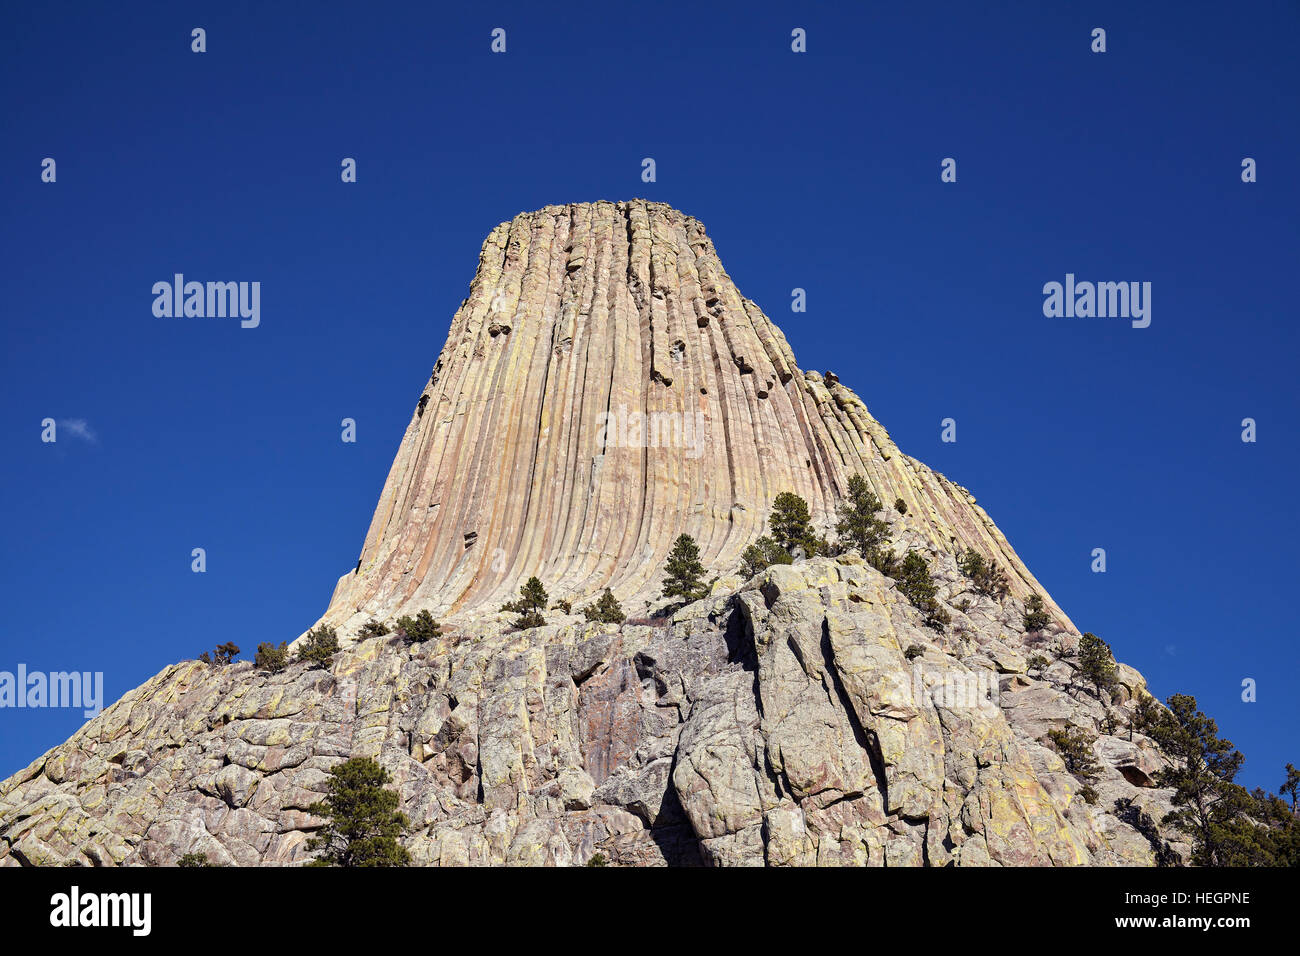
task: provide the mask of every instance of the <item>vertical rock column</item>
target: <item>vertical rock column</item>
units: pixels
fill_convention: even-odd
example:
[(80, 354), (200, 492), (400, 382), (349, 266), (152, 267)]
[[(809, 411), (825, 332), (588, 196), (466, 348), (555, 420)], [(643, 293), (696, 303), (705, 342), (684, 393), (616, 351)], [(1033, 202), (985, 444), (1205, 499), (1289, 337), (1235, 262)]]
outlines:
[[(901, 497), (910, 509), (902, 523), (938, 547), (973, 546), (1009, 567), (1015, 593), (1041, 589), (969, 493), (900, 453), (857, 396), (832, 376), (801, 372), (781, 330), (731, 283), (701, 223), (663, 204), (635, 201), (550, 206), (499, 225), (485, 240), (469, 295), (460, 307), (393, 462), (355, 570), (341, 577), (325, 618), (339, 624), (358, 614), (386, 617), (426, 607), (445, 617), (496, 609), (531, 574), (541, 578), (552, 596), (586, 600), (608, 587), (633, 610), (659, 590), (664, 559), (678, 533), (691, 533), (700, 544), (702, 559), (713, 574), (735, 570), (742, 550), (762, 532), (773, 497), (787, 489), (807, 498), (817, 519), (828, 522), (852, 472), (862, 472), (885, 503)], [(607, 413), (630, 426), (625, 433), (605, 420)]]

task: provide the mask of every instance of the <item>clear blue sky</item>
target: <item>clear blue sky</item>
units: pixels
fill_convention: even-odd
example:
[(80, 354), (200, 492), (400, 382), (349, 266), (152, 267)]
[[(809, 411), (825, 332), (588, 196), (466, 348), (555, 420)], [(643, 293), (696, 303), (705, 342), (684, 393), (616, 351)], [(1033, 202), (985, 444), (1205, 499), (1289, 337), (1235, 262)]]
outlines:
[[(1297, 546), (1297, 315), (1299, 18), (1295, 3), (1154, 3), (882, 4), (727, 4), (505, 5), (273, 4), (8, 4), (0, 31), (0, 287), (4, 334), (0, 670), (103, 670), (110, 701), (173, 662), (231, 638), (245, 649), (295, 636), (324, 610), (336, 577), (353, 566), (391, 458), (474, 270), (480, 241), (497, 222), (550, 203), (643, 197), (668, 202), (705, 222), (734, 281), (784, 328), (804, 368), (837, 371), (906, 451), (970, 488), (1075, 623), (1104, 637), (1160, 694), (1191, 692), (1247, 756), (1242, 782), (1276, 788), (1295, 748), (1300, 673), (1293, 622)], [(261, 281), (261, 328), (243, 331), (235, 320), (154, 318), (151, 286), (177, 271), (196, 279)], [(1042, 285), (1070, 272), (1082, 279), (1151, 281), (1153, 324), (1043, 317)], [(0, 777), (76, 731), (79, 711), (0, 711)], [(44, 418), (87, 422), (88, 435), (40, 443)], [(340, 183), (341, 158), (357, 158), (358, 183)], [(791, 288), (807, 289), (808, 313), (790, 313)], [(507, 29), (507, 53), (490, 54), (490, 30)], [(358, 443), (340, 442), (341, 418), (357, 419)], [(207, 29), (207, 53), (190, 53), (192, 27)], [(942, 158), (958, 160), (958, 182), (940, 183)], [(940, 443), (942, 418), (958, 420), (958, 442)], [(808, 53), (790, 52), (792, 28), (807, 29)], [(1240, 441), (1242, 418), (1258, 420), (1258, 443)], [(1107, 53), (1090, 53), (1090, 31), (1107, 29)], [(193, 547), (207, 549), (207, 574), (190, 572)], [(1094, 547), (1107, 549), (1108, 573), (1090, 573)], [(40, 182), (42, 158), (57, 159), (57, 183)], [(1258, 183), (1240, 181), (1245, 156), (1258, 160)], [(656, 159), (658, 182), (641, 182), (641, 158)], [(1242, 679), (1258, 681), (1258, 702), (1240, 701)]]

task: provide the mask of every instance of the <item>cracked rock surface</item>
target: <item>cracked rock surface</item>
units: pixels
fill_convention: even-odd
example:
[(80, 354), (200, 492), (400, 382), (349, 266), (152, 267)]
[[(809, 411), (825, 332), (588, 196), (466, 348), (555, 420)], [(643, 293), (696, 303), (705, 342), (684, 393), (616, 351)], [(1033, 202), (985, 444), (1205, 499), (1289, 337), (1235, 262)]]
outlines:
[[(929, 630), (888, 580), (851, 553), (772, 568), (739, 587), (680, 609), (664, 626), (562, 623), (506, 634), (449, 633), (423, 645), (404, 645), (394, 636), (352, 641), (327, 671), (298, 664), (275, 676), (241, 663), (223, 667), (189, 661), (168, 668), (88, 723), (79, 733), (0, 786), (0, 864), (166, 865), (195, 850), (225, 865), (296, 864), (309, 859), (303, 844), (322, 822), (305, 809), (321, 795), (328, 768), (349, 755), (375, 756), (391, 773), (413, 827), (406, 841), (416, 865), (582, 865), (596, 852), (624, 865), (1047, 865), (1152, 863), (1148, 840), (1116, 815), (1115, 800), (1126, 797), (1158, 819), (1169, 795), (1149, 785), (1161, 757), (1148, 739), (1097, 734), (1108, 709), (1122, 716), (1142, 678), (1124, 668), (1125, 685), (1105, 705), (1062, 681), (1024, 673), (1019, 602), (1000, 604), (950, 585), (941, 592), (954, 614), (947, 634)], [(1098, 803), (1089, 806), (1043, 735), (1067, 724), (1088, 728), (1103, 769)], [(967, 614), (952, 606), (961, 596), (972, 602)]]

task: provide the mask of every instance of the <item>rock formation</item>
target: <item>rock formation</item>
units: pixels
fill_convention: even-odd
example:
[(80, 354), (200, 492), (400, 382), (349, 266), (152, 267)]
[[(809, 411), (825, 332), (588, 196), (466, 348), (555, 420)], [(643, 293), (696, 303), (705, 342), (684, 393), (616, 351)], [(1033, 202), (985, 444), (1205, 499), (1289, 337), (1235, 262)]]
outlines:
[(630, 608), (658, 594), (660, 567), (675, 537), (684, 531), (697, 539), (706, 567), (733, 570), (743, 549), (763, 532), (770, 504), (780, 491), (795, 491), (824, 523), (854, 472), (863, 473), (886, 503), (902, 498), (908, 508), (905, 522), (936, 548), (974, 547), (1009, 568), (1016, 596), (1041, 588), (970, 493), (900, 452), (860, 399), (831, 373), (801, 372), (781, 330), (732, 284), (700, 222), (662, 204), (637, 201), (547, 207), (498, 226), (483, 244), (478, 269), (399, 447), (355, 569), (341, 578), (325, 618), (339, 625), (428, 607), (442, 617), (498, 608), (530, 574), (542, 578), (553, 597), (584, 601), (608, 587)]
[[(1077, 630), (1054, 604), (1048, 631), (1025, 634), (1022, 599), (1041, 588), (968, 492), (901, 453), (855, 395), (832, 375), (800, 371), (780, 330), (731, 284), (699, 222), (661, 205), (637, 201), (549, 207), (497, 227), (484, 244), (477, 273), (398, 450), (356, 568), (340, 579), (323, 619), (338, 626), (345, 647), (327, 670), (296, 663), (280, 674), (188, 661), (168, 667), (0, 786), (0, 864), (170, 864), (189, 851), (238, 865), (303, 863), (327, 769), (346, 756), (374, 756), (391, 772), (412, 825), (406, 843), (416, 864), (583, 864), (597, 851), (618, 865), (991, 865), (1151, 864), (1151, 827), (1169, 800), (1151, 781), (1164, 759), (1148, 739), (1121, 730), (1144, 680), (1121, 664), (1119, 687), (1099, 700), (1075, 686)], [(942, 633), (928, 627), (890, 579), (851, 552), (774, 567), (747, 581), (736, 574), (740, 551), (761, 533), (773, 497), (789, 489), (807, 498), (824, 528), (855, 471), (887, 502), (903, 499), (907, 513), (886, 509), (895, 548), (925, 554), (952, 622)], [(663, 617), (610, 626), (552, 610), (546, 626), (513, 632), (497, 609), (532, 574), (576, 607), (609, 586), (633, 614), (656, 600), (664, 555), (681, 531), (695, 536), (714, 581), (710, 596)], [(1084, 729), (1102, 766), (1092, 804), (1046, 738), (1051, 728)], [(361, 635), (360, 624), (425, 608), (447, 621), (443, 636), (423, 644)], [(966, 546), (1008, 569), (1011, 593), (1000, 601), (974, 592), (954, 561)], [(629, 425), (634, 412), (668, 429), (651, 442)]]

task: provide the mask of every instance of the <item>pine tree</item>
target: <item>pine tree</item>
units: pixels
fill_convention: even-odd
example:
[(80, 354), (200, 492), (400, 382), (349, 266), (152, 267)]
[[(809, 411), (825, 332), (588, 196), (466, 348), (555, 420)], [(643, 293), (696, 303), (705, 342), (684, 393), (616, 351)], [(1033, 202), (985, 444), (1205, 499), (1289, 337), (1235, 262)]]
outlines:
[(1234, 783), (1232, 798), (1240, 808), (1216, 831), (1219, 838), (1221, 866), (1245, 866), (1292, 867), (1300, 865), (1300, 820), (1282, 798), (1258, 788), (1249, 793)]
[(809, 507), (805, 500), (793, 492), (782, 492), (776, 496), (769, 519), (772, 537), (780, 547), (793, 556), (811, 557), (823, 551), (822, 543), (813, 530), (811, 523)]
[(355, 757), (333, 767), (326, 783), (325, 799), (308, 806), (308, 812), (328, 818), (329, 822), (308, 843), (308, 849), (324, 851), (311, 863), (317, 866), (365, 867), (404, 866), (410, 862), (409, 852), (398, 842), (409, 824), (407, 817), (397, 809), (400, 803), (398, 793), (384, 788), (391, 783), (391, 776), (372, 758)]
[(539, 578), (532, 575), (521, 589), (521, 597), (524, 604), (529, 607), (539, 610), (544, 609), (549, 599), (548, 594)]
[(1044, 630), (1051, 622), (1050, 614), (1046, 611), (1042, 597), (1035, 592), (1026, 599), (1023, 617), (1023, 626), (1026, 632), (1034, 632)]
[(686, 604), (701, 599), (708, 593), (702, 581), (705, 569), (699, 559), (698, 545), (690, 535), (681, 534), (676, 540), (668, 556), (664, 569), (666, 576), (662, 589), (663, 597), (680, 597)]
[(273, 674), (281, 672), (287, 667), (289, 660), (289, 654), (286, 642), (280, 642), (278, 646), (267, 642), (259, 643), (255, 658), (255, 667)]
[(885, 521), (877, 516), (883, 507), (881, 501), (870, 489), (866, 480), (859, 474), (854, 474), (849, 479), (846, 499), (837, 507), (836, 533), (839, 537), (841, 545), (857, 549), (864, 558), (868, 558), (886, 544), (889, 528)]
[(986, 563), (982, 555), (974, 549), (967, 549), (958, 560), (958, 568), (961, 573), (972, 580), (986, 571)]
[(204, 663), (219, 666), (227, 665), (233, 662), (233, 658), (241, 652), (240, 648), (232, 642), (227, 642), (216, 647), (211, 653), (207, 652), (200, 654), (198, 659)]
[(587, 620), (593, 622), (618, 624), (625, 620), (625, 614), (611, 590), (607, 588), (598, 600), (583, 608), (582, 612)]
[(1100, 768), (1092, 750), (1092, 742), (1081, 729), (1074, 727), (1067, 727), (1062, 729), (1053, 729), (1048, 731), (1048, 736), (1065, 763), (1067, 770), (1083, 784), (1079, 792), (1087, 803), (1094, 804), (1098, 797), (1097, 791), (1092, 785), (1098, 777)]
[[(1300, 816), (1282, 798), (1258, 788), (1251, 792), (1232, 781), (1243, 759), (1228, 741), (1217, 738), (1217, 725), (1197, 709), (1195, 698), (1176, 694), (1168, 700), (1169, 710), (1161, 709), (1149, 695), (1141, 698), (1138, 706), (1150, 716), (1130, 722), (1144, 728), (1173, 762), (1173, 766), (1156, 773), (1155, 785), (1174, 788), (1174, 810), (1161, 821), (1188, 835), (1193, 843), (1192, 864), (1204, 866), (1242, 867), (1300, 867)], [(1125, 814), (1127, 800), (1116, 802), (1121, 818), (1138, 828), (1155, 849), (1158, 866), (1181, 862), (1166, 842), (1160, 838), (1150, 817)], [(1300, 783), (1300, 773), (1288, 763), (1288, 776), (1280, 790), (1285, 795), (1290, 782)]]
[(1117, 670), (1109, 645), (1090, 632), (1084, 632), (1079, 643), (1079, 654), (1080, 676), (1093, 685), (1096, 697), (1100, 700), (1103, 690), (1110, 691), (1115, 687), (1117, 679)]
[(1131, 741), (1134, 733), (1146, 734), (1154, 726), (1160, 715), (1160, 706), (1151, 695), (1139, 689), (1137, 699), (1128, 722), (1129, 740)]
[(311, 668), (327, 668), (332, 665), (334, 656), (340, 649), (335, 628), (322, 624), (308, 632), (297, 654), (296, 661), (307, 664)]
[(1297, 799), (1300, 788), (1300, 770), (1288, 762), (1285, 768), (1287, 776), (1279, 791), (1282, 796), (1290, 796), (1292, 813), (1297, 811)]
[(981, 580), (976, 582), (977, 589), (985, 595), (999, 600), (1010, 592), (1010, 584), (1006, 572), (1000, 567), (995, 559), (990, 559), (986, 573)]
[(972, 581), (973, 586), (977, 592), (999, 600), (1009, 592), (1009, 582), (1005, 571), (1001, 569), (995, 560), (987, 560), (978, 552), (973, 549), (967, 549), (958, 562), (959, 571)]
[(422, 609), (414, 617), (408, 616), (403, 616), (397, 619), (396, 624), (400, 635), (409, 643), (421, 643), (439, 637), (441, 633), (441, 628), (439, 624), (427, 609)]
[(548, 602), (548, 596), (539, 578), (532, 575), (520, 589), (520, 599), (503, 605), (501, 610), (519, 614), (513, 623), (514, 628), (521, 630), (545, 625), (545, 620), (542, 613)]
[(1229, 741), (1219, 738), (1217, 724), (1197, 709), (1196, 698), (1176, 693), (1166, 700), (1167, 710), (1161, 711), (1148, 732), (1172, 764), (1156, 772), (1156, 786), (1173, 788), (1172, 803), (1175, 809), (1165, 816), (1162, 822), (1187, 834), (1194, 841), (1193, 862), (1199, 865), (1218, 866), (1227, 865), (1234, 841), (1231, 824), (1246, 806), (1247, 791), (1233, 782), (1244, 758)]
[(950, 616), (940, 605), (937, 598), (937, 587), (934, 583), (926, 559), (918, 552), (910, 549), (901, 565), (897, 579), (897, 589), (922, 613), (925, 624), (940, 632), (944, 631), (944, 626), (950, 622)]
[(760, 536), (755, 542), (745, 549), (741, 556), (742, 564), (742, 573), (747, 577), (752, 577), (771, 566), (792, 564), (793, 557), (769, 536)]

